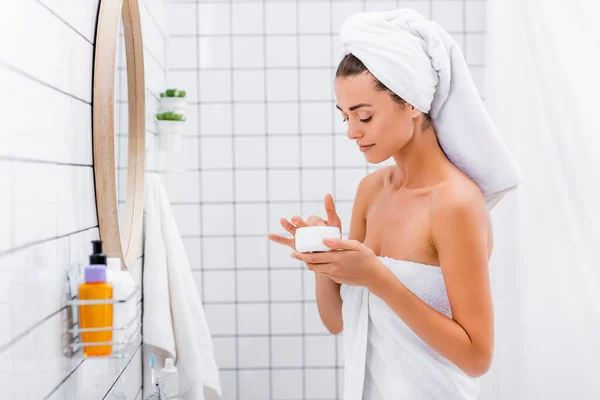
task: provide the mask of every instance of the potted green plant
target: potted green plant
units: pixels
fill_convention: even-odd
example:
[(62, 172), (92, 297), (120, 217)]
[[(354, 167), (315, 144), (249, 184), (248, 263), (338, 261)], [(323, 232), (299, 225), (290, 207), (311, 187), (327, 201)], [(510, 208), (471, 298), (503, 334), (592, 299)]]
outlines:
[(180, 114), (185, 114), (187, 106), (185, 99), (186, 95), (185, 91), (172, 88), (174, 89), (168, 89), (161, 93), (160, 94), (160, 111), (162, 113), (171, 111)]
[(182, 137), (184, 132), (185, 116), (181, 114), (171, 111), (156, 113), (159, 139), (159, 145), (165, 150), (179, 150), (181, 147)]

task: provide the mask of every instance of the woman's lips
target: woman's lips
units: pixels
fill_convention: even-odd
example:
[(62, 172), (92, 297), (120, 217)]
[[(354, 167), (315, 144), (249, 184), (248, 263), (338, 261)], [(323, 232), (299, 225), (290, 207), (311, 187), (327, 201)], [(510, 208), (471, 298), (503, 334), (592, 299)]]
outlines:
[(361, 152), (365, 152), (371, 148), (371, 147), (375, 145), (373, 144), (369, 145), (364, 145), (366, 146), (359, 145), (359, 148)]

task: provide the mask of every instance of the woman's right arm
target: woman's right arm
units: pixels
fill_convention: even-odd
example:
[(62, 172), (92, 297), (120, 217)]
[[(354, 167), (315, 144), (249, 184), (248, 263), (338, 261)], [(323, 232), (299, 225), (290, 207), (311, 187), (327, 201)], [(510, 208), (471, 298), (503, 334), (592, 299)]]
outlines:
[[(340, 285), (326, 276), (317, 273), (315, 274), (317, 303), (320, 316), (323, 323), (329, 332), (335, 335), (341, 333), (343, 329), (342, 312), (342, 301), (340, 293)], [(366, 235), (366, 213), (369, 195), (372, 191), (372, 176), (368, 175), (360, 181), (357, 190), (353, 207), (348, 239), (363, 242)], [(325, 204), (328, 220), (328, 225), (334, 225), (336, 220), (339, 221), (333, 201), (330, 196), (326, 197)]]

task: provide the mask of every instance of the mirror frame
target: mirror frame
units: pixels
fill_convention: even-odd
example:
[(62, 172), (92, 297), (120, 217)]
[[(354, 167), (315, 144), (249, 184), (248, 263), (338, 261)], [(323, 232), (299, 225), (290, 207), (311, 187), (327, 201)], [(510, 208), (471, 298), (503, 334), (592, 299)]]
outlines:
[[(104, 252), (110, 257), (119, 257), (124, 265), (130, 269), (135, 266), (142, 234), (144, 193), (145, 154), (145, 86), (143, 48), (140, 15), (137, 0), (101, 0), (99, 10), (96, 31), (93, 82), (92, 125), (95, 189), (100, 237), (104, 245)], [(128, 114), (128, 164), (125, 214), (122, 223), (122, 235), (120, 229), (116, 187), (114, 110), (115, 90), (116, 54), (118, 43), (118, 31), (121, 20), (123, 24), (127, 70)]]

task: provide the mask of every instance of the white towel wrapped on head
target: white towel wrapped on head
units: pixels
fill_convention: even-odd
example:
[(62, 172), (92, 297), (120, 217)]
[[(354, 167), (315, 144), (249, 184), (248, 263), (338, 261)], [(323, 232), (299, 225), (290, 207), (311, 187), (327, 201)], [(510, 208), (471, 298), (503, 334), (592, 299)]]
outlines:
[(522, 179), (518, 165), (498, 133), (481, 100), (458, 44), (444, 29), (434, 22), (426, 20), (416, 11), (409, 9), (400, 9), (391, 11), (358, 13), (348, 18), (341, 28), (340, 37), (344, 55), (350, 53), (362, 61), (372, 74), (388, 88), (417, 109), (431, 116), (440, 145), (450, 161), (477, 183), (485, 197), (489, 208), (493, 207), (507, 191), (514, 189)]

